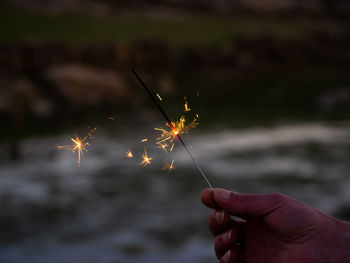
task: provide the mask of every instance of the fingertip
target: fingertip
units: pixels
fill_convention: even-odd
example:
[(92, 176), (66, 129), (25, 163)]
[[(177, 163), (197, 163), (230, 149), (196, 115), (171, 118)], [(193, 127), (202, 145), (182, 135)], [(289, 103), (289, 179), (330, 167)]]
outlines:
[(235, 245), (232, 249), (228, 250), (224, 256), (219, 260), (219, 263), (224, 263), (237, 262), (239, 259), (241, 253), (240, 252), (240, 248), (236, 246)]
[(201, 195), (201, 199), (203, 196), (210, 195), (214, 192), (213, 191), (211, 188), (207, 188), (203, 190), (202, 189)]
[(204, 189), (201, 193), (201, 200), (203, 203), (204, 204), (210, 208), (216, 209), (220, 207), (216, 204), (216, 203), (213, 197), (213, 190), (210, 188), (206, 188), (208, 189)]
[(211, 198), (213, 192), (212, 189), (208, 188), (206, 189), (204, 189), (201, 193), (201, 200), (205, 205), (208, 200), (209, 199)]
[(232, 256), (231, 255), (231, 250), (230, 250), (228, 251), (227, 251), (223, 257), (219, 260), (219, 263), (229, 263)]

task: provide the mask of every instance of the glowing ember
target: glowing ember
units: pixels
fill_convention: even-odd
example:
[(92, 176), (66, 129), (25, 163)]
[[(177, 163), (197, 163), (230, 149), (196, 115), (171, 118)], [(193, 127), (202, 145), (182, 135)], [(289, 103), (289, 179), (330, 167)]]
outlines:
[(187, 112), (191, 110), (188, 105), (188, 102), (186, 97), (184, 97), (185, 102), (184, 107), (184, 111)]
[(147, 153), (146, 148), (144, 148), (144, 154), (142, 154), (142, 162), (141, 160), (140, 165), (144, 165), (142, 166), (144, 167), (151, 164), (151, 160), (154, 158), (149, 157)]
[(166, 126), (169, 128), (156, 128), (154, 129), (162, 133), (161, 134), (156, 140), (157, 145), (165, 145), (165, 147), (172, 145), (171, 148), (172, 151), (174, 141), (177, 137), (177, 136), (181, 134), (188, 133), (189, 130), (196, 127), (199, 123), (198, 124), (197, 119), (194, 119), (190, 124), (186, 125), (185, 124), (186, 121), (184, 116), (181, 116), (180, 120), (175, 122), (171, 122), (171, 127), (167, 122)]
[(78, 167), (80, 167), (81, 158), (83, 155), (84, 151), (87, 152), (87, 147), (90, 145), (88, 141), (86, 140), (93, 138), (94, 138), (93, 133), (94, 132), (96, 131), (96, 128), (94, 128), (89, 130), (88, 135), (82, 138), (81, 138), (76, 135), (75, 138), (70, 138), (70, 139), (72, 143), (73, 144), (64, 146), (57, 145), (56, 148), (60, 150), (60, 149), (64, 149), (71, 150), (74, 154), (76, 151), (78, 156), (77, 161)]
[(144, 139), (142, 139), (141, 142), (147, 142), (149, 140), (146, 138)]
[(111, 116), (106, 117), (110, 120), (114, 121), (115, 119), (115, 117)]
[(172, 160), (171, 164), (167, 163), (165, 163), (162, 169), (163, 171), (167, 171), (170, 172), (170, 171), (175, 169), (174, 162), (174, 160)]
[(131, 158), (133, 158), (133, 155), (130, 149), (126, 152), (125, 153), (126, 157)]
[(163, 101), (160, 95), (157, 93), (156, 95), (160, 101)]

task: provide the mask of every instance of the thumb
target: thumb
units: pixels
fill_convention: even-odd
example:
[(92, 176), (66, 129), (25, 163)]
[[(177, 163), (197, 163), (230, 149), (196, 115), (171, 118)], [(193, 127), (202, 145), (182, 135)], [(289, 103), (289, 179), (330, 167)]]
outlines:
[(214, 191), (213, 197), (217, 204), (224, 210), (230, 213), (239, 215), (256, 216), (265, 216), (272, 212), (283, 205), (288, 199), (288, 198), (280, 194), (242, 194), (225, 190), (223, 189), (215, 188)]

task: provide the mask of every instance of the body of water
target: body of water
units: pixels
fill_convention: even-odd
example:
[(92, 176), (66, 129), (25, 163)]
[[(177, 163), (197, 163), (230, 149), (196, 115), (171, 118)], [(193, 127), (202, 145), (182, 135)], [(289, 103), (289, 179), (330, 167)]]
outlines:
[[(176, 145), (173, 152), (164, 153), (156, 147), (152, 139), (145, 143), (138, 142), (141, 135), (110, 136), (106, 129), (100, 128), (82, 160), (81, 167), (77, 167), (75, 156), (70, 151), (57, 151), (54, 145), (67, 143), (69, 134), (53, 137), (27, 139), (21, 142), (22, 157), (19, 161), (5, 162), (0, 165), (0, 238), (1, 242), (0, 255), (1, 262), (146, 262), (215, 262), (213, 240), (207, 226), (207, 218), (210, 211), (200, 203), (200, 192), (207, 186), (181, 145)], [(299, 123), (299, 124), (239, 129), (196, 131), (183, 137), (214, 187), (220, 187), (242, 192), (256, 193), (279, 192), (309, 204), (327, 213), (346, 219), (350, 219), (350, 123), (331, 124), (323, 123)], [(144, 168), (139, 165), (144, 146), (152, 158), (152, 165)], [(169, 173), (161, 170), (164, 162), (170, 162), (174, 158), (176, 169)], [(134, 159), (125, 158), (125, 153), (130, 148), (134, 153)], [(0, 150), (6, 151), (5, 145)]]

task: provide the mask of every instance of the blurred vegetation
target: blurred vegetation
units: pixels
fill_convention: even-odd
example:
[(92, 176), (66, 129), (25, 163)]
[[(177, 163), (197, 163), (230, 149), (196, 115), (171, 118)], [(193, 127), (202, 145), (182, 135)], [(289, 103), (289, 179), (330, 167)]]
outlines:
[[(166, 106), (171, 116), (177, 116), (183, 104), (183, 97), (187, 96), (193, 109), (200, 113), (201, 127), (219, 125), (239, 127), (254, 125), (269, 125), (282, 121), (307, 120), (335, 120), (346, 119), (349, 115), (350, 55), (348, 51), (350, 40), (349, 21), (328, 16), (272, 16), (200, 14), (180, 13), (148, 14), (137, 11), (105, 16), (74, 14), (51, 15), (12, 11), (1, 11), (0, 16), (0, 80), (2, 85), (4, 101), (12, 101), (6, 109), (0, 105), (0, 116), (4, 118), (6, 128), (1, 130), (0, 138), (15, 138), (36, 134), (59, 133), (63, 129), (80, 124), (106, 125), (108, 115), (118, 112), (118, 116), (134, 116), (125, 120), (125, 125), (129, 126), (136, 122), (147, 121), (147, 115), (144, 111), (145, 104), (153, 108), (134, 80), (129, 70), (135, 66), (153, 90), (161, 93), (167, 100)], [(73, 102), (75, 97), (94, 96), (103, 89), (96, 84), (89, 95), (73, 92), (86, 89), (91, 74), (103, 79), (97, 82), (107, 84), (102, 76), (114, 74), (122, 80), (109, 85), (116, 88), (120, 83), (126, 92), (125, 97), (106, 103), (110, 93), (106, 91), (96, 105)], [(61, 85), (62, 79), (49, 79), (53, 72), (63, 72), (69, 76), (72, 86)], [(51, 113), (40, 112), (35, 108), (38, 102), (50, 105)], [(70, 71), (71, 65), (79, 68), (76, 73)], [(198, 89), (201, 95), (198, 99), (194, 94)], [(150, 109), (156, 116), (157, 112)]]
[[(28, 42), (63, 42), (79, 44), (93, 44), (110, 43), (115, 41), (128, 42), (143, 39), (160, 39), (175, 47), (182, 47), (192, 45), (203, 47), (214, 46), (238, 37), (266, 34), (282, 38), (301, 38), (306, 33), (321, 26), (323, 30), (334, 31), (336, 27), (339, 31), (339, 24), (332, 21), (323, 21), (316, 18), (304, 19), (291, 17), (281, 19), (277, 17), (244, 17), (203, 14), (189, 15), (183, 14), (158, 17), (144, 14), (125, 14), (103, 17), (96, 17), (80, 15), (56, 15), (56, 16), (40, 14), (12, 13), (0, 13), (0, 23), (1, 27), (0, 42), (5, 43)], [(344, 23), (344, 29), (348, 23)]]

